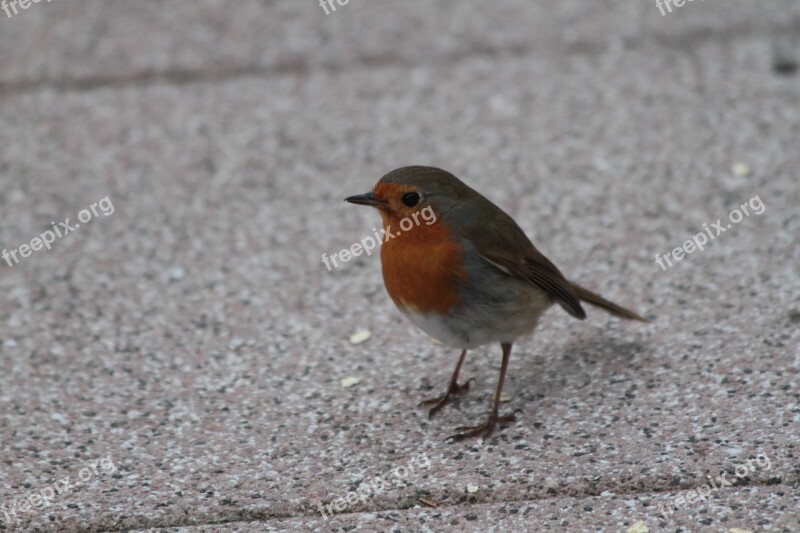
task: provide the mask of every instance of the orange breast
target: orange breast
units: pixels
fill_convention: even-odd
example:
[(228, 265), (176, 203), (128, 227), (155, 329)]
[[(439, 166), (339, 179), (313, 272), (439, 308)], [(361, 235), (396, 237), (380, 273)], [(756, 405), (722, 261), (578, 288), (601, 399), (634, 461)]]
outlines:
[[(460, 302), (457, 285), (467, 279), (463, 266), (463, 247), (456, 241), (450, 238), (447, 228), (438, 221), (431, 225), (421, 224), (382, 244), (381, 251), (382, 269), (384, 281), (387, 291), (397, 306), (417, 312), (435, 312), (444, 315)], [(386, 219), (384, 223), (393, 234), (397, 233), (399, 226)]]

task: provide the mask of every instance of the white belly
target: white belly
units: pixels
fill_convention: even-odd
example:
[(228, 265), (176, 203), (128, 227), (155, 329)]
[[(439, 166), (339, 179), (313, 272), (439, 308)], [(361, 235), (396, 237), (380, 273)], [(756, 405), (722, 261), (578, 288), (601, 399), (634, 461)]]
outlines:
[(545, 298), (537, 298), (535, 292), (512, 306), (505, 306), (501, 311), (488, 309), (484, 307), (462, 307), (450, 315), (444, 316), (434, 313), (421, 313), (408, 309), (400, 308), (401, 312), (413, 323), (430, 336), (446, 345), (462, 349), (469, 349), (495, 342), (512, 343), (522, 336), (528, 334), (534, 330), (541, 315), (552, 303)]

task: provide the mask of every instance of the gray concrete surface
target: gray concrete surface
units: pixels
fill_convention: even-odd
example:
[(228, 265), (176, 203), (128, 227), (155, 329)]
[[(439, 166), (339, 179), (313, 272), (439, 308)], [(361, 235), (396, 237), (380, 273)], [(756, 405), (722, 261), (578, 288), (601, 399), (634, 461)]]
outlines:
[[(788, 72), (800, 56), (800, 3), (789, 1), (692, 2), (662, 17), (654, 2), (353, 1), (327, 16), (314, 1), (39, 2), (9, 19), (0, 11), (0, 245), (13, 250), (106, 196), (113, 208), (12, 267), (0, 262), (0, 526), (10, 531), (522, 530), (617, 531), (797, 531), (800, 476), (800, 180), (800, 75)], [(485, 417), (500, 363), (496, 346), (470, 354), (463, 375), (477, 378), (468, 397), (430, 422), (415, 403), (442, 390), (458, 353), (433, 344), (396, 312), (383, 290), (378, 257), (361, 257), (329, 273), (319, 259), (358, 240), (378, 224), (377, 214), (342, 203), (343, 196), (365, 191), (386, 171), (405, 164), (431, 164), (449, 169), (505, 208), (568, 276), (653, 318), (649, 325), (623, 323), (596, 311), (580, 323), (554, 308), (535, 335), (516, 345), (506, 386), (508, 410), (523, 409), (518, 421), (484, 442), (445, 443), (455, 426)], [(653, 261), (758, 194), (764, 206), (665, 272)], [(658, 509), (723, 474), (736, 482), (665, 516)], [(325, 519), (318, 510), (380, 475), (388, 485)], [(18, 505), (54, 486), (53, 496), (24, 511)], [(360, 327), (373, 332), (368, 342), (353, 346), (347, 338)]]

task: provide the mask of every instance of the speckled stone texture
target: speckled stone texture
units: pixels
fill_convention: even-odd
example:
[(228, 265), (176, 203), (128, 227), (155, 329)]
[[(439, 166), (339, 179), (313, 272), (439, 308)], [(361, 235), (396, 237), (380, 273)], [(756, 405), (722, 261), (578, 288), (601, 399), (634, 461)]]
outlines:
[[(800, 4), (791, 0), (691, 2), (662, 17), (653, 1), (351, 1), (327, 16), (315, 1), (278, 0), (66, 1), (56, 0), (0, 20), (0, 248), (15, 249), (107, 196), (114, 208), (16, 264), (0, 266), (0, 529), (12, 531), (271, 531), (275, 530), (494, 531), (553, 529), (575, 531), (800, 531), (800, 80)], [(442, 392), (459, 353), (434, 344), (395, 311), (382, 286), (378, 256), (360, 257), (329, 273), (320, 260), (369, 234), (379, 221), (377, 213), (341, 202), (345, 196), (366, 191), (384, 172), (409, 163), (446, 167), (508, 211), (568, 277), (650, 317), (651, 324), (622, 322), (593, 309), (582, 323), (553, 308), (533, 336), (515, 345), (503, 411), (521, 410), (516, 421), (485, 442), (445, 443), (455, 427), (485, 418), (499, 370), (499, 346), (472, 351), (461, 374), (476, 378), (468, 395), (430, 420), (416, 402)], [(757, 195), (765, 205), (665, 272), (654, 261)], [(736, 482), (690, 504), (709, 476)], [(69, 483), (71, 488), (23, 511), (29, 497)], [(346, 503), (334, 517), (322, 517), (319, 506)], [(364, 327), (373, 335), (355, 346), (348, 337)], [(377, 475), (386, 483), (368, 493), (365, 488)]]

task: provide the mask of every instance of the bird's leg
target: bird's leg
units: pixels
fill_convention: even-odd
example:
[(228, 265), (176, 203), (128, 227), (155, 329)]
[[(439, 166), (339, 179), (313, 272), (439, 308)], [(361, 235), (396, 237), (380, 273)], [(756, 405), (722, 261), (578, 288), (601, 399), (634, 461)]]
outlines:
[(459, 385), (457, 380), (467, 352), (465, 348), (462, 352), (458, 362), (452, 375), (448, 389), (445, 394), (439, 397), (423, 401), (419, 405), (420, 407), (430, 405), (434, 406), (429, 410), (429, 419), (448, 402), (451, 397), (460, 395), (468, 391), (471, 379), (462, 385)]
[(459, 441), (480, 436), (485, 439), (489, 437), (493, 431), (497, 423), (504, 423), (513, 422), (515, 418), (514, 414), (502, 416), (498, 415), (500, 400), (510, 355), (512, 345), (509, 343), (502, 343), (501, 346), (503, 351), (501, 369), (498, 383), (495, 395), (493, 401), (492, 411), (485, 422), (476, 426), (460, 427), (456, 429), (459, 433), (450, 437), (455, 441)]

